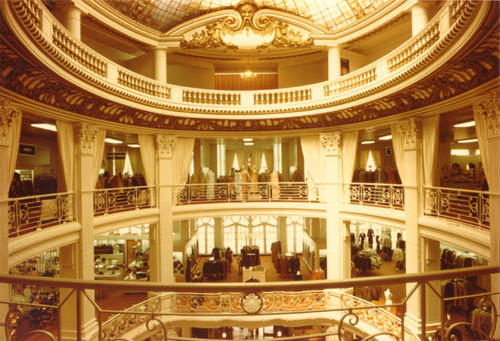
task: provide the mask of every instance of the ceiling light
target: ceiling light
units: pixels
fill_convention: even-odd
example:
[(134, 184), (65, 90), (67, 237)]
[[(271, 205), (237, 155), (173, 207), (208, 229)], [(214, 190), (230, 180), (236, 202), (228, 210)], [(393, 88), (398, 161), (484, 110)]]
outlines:
[(127, 146), (131, 148), (140, 148), (140, 145), (138, 144), (128, 144)]
[(377, 139), (379, 140), (386, 141), (386, 140), (390, 140), (392, 139), (392, 135), (390, 134), (388, 135), (381, 136)]
[(454, 127), (460, 128), (471, 127), (475, 126), (475, 121), (473, 120), (471, 121), (470, 121), (454, 124)]
[(252, 80), (256, 78), (257, 74), (252, 72), (252, 71), (248, 69), (240, 74), (241, 78), (244, 80)]
[(253, 138), (243, 138), (243, 141), (246, 142), (252, 142), (253, 140)]
[(244, 142), (244, 145), (247, 146), (252, 146), (255, 144), (252, 142)]
[(479, 141), (476, 139), (478, 138), (474, 138), (470, 139), (466, 139), (457, 141), (459, 143), (471, 143)]
[(57, 130), (56, 126), (52, 124), (44, 123), (32, 123), (31, 126), (37, 128), (46, 130), (56, 132)]
[(466, 156), (470, 155), (470, 153), (468, 149), (452, 149), (451, 148), (450, 155), (457, 156)]
[(121, 144), (123, 141), (111, 138), (105, 138), (105, 142), (107, 143), (116, 144)]
[(368, 144), (373, 144), (376, 142), (373, 140), (364, 140), (366, 141), (361, 141), (361, 144), (367, 145)]

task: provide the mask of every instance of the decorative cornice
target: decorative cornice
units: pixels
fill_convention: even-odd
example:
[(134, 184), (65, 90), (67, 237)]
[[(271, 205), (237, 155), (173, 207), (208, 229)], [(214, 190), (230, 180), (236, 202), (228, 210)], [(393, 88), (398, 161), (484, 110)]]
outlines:
[(82, 155), (92, 155), (95, 151), (95, 146), (98, 129), (93, 126), (89, 124), (83, 123), (78, 128), (77, 141), (79, 148), (79, 150)]
[(402, 135), (403, 139), (403, 146), (405, 150), (409, 150), (416, 149), (420, 140), (420, 132), (421, 134), (420, 126), (420, 122), (419, 122), (413, 118), (411, 118), (398, 126), (398, 132)]
[(321, 134), (320, 136), (320, 140), (326, 156), (337, 156), (341, 154), (342, 146), (342, 134), (339, 132), (333, 132), (335, 133)]
[(492, 90), (480, 98), (473, 104), (473, 108), (474, 112), (479, 114), (480, 118), (486, 123), (484, 125), (486, 128), (487, 137), (495, 137), (500, 136), (500, 116), (499, 99), (498, 90)]
[(11, 127), (13, 122), (21, 115), (20, 109), (12, 105), (10, 100), (0, 95), (0, 145), (5, 146), (10, 146), (9, 135), (9, 131)]
[(160, 158), (164, 158), (168, 159), (172, 158), (172, 153), (175, 146), (177, 142), (177, 137), (169, 135), (157, 135), (156, 138), (156, 145), (158, 152), (158, 157)]
[[(278, 113), (283, 114), (299, 111), (305, 114), (289, 117), (260, 119), (258, 116), (246, 119), (217, 118), (218, 115), (230, 115), (235, 113), (224, 108), (209, 109), (205, 106), (181, 106), (168, 102), (164, 111), (160, 113), (138, 109), (99, 96), (66, 82), (42, 65), (33, 65), (24, 54), (18, 53), (11, 48), (12, 40), (7, 44), (8, 34), (0, 36), (0, 86), (45, 105), (51, 106), (88, 117), (136, 126), (172, 130), (195, 131), (283, 131), (331, 127), (377, 119), (418, 109), (462, 94), (498, 77), (499, 71), (498, 47), (500, 43), (499, 38), (499, 30), (497, 26), (479, 44), (461, 59), (456, 59), (433, 71), (432, 76), (413, 84), (402, 90), (360, 105), (350, 106), (340, 110), (333, 109), (339, 105), (344, 105), (355, 98), (362, 97), (363, 93), (337, 100), (311, 105), (306, 103), (280, 109), (271, 105), (267, 108), (257, 107), (244, 113), (257, 115)], [(206, 114), (206, 118), (202, 117), (182, 117), (184, 111)], [(310, 110), (316, 110), (323, 108), (332, 108), (329, 112), (318, 114), (306, 114)]]
[(289, 28), (289, 25), (283, 22), (259, 13), (259, 7), (252, 1), (243, 1), (236, 6), (233, 13), (229, 14), (224, 18), (207, 24), (202, 31), (195, 32), (189, 40), (183, 38), (180, 43), (180, 46), (185, 49), (199, 49), (225, 47), (237, 49), (243, 48), (264, 48), (269, 46), (273, 46), (279, 48), (303, 48), (313, 46), (313, 41), (311, 37), (304, 39), (301, 33)]

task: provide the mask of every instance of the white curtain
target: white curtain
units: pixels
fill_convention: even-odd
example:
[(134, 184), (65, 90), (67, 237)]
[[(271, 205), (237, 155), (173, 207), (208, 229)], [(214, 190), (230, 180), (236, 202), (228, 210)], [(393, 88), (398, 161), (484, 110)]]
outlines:
[(247, 167), (248, 159), (248, 154), (246, 151), (242, 150), (237, 150), (239, 151), (236, 151), (237, 160), (238, 160), (239, 169), (242, 169), (244, 166), (245, 168)]
[[(476, 131), (481, 157), (481, 162), (482, 162), (486, 178), (488, 182), (489, 191), (494, 192), (500, 192), (500, 164), (499, 160), (500, 156), (500, 144), (499, 142), (500, 138), (496, 136), (489, 137), (488, 130), (487, 120), (482, 117), (483, 113), (477, 110), (474, 110), (474, 116)], [(489, 118), (492, 120), (495, 118)]]
[(178, 137), (172, 155), (172, 164), (175, 169), (173, 172), (173, 184), (185, 184), (189, 172), (194, 146), (195, 138), (184, 138)]
[(396, 164), (398, 170), (399, 176), (403, 184), (405, 184), (404, 169), (404, 145), (403, 136), (398, 130), (398, 125), (392, 125), (391, 127), (392, 141), (394, 153)]
[(138, 141), (140, 146), (140, 150), (141, 158), (143, 166), (145, 180), (147, 185), (152, 186), (156, 185), (156, 171), (155, 148), (155, 137), (152, 135), (144, 135), (138, 134)]
[(274, 163), (273, 154), (274, 154), (272, 149), (266, 149), (265, 151), (264, 149), (265, 160), (266, 158), (267, 168), (269, 172), (272, 172), (274, 169), (273, 165)]
[(422, 125), (423, 160), (424, 172), (424, 186), (431, 186), (435, 185), (437, 170), (438, 151), (439, 143), (439, 114), (431, 117), (424, 119)]
[(359, 131), (343, 133), (342, 152), (342, 160), (343, 178), (343, 182), (348, 183), (352, 181), (355, 165), (356, 157), (357, 153), (358, 139)]
[[(233, 166), (234, 158), (236, 154), (236, 152), (232, 150), (226, 150), (226, 169), (228, 173), (226, 174), (229, 175), (230, 173), (230, 171)], [(236, 172), (236, 169), (235, 170)]]
[(6, 197), (8, 194), (8, 190), (11, 182), (14, 175), (19, 147), (19, 142), (21, 133), (22, 115), (20, 110), (18, 115), (13, 118), (11, 127), (8, 129), (8, 133), (7, 142), (9, 146), (8, 149), (8, 160), (5, 161), (8, 162), (8, 176), (2, 176), (4, 183), (5, 181), (3, 188), (7, 188)]
[(65, 186), (67, 192), (72, 192), (74, 189), (74, 171), (75, 149), (74, 127), (72, 123), (56, 120), (58, 146), (60, 158), (60, 162), (62, 166), (63, 170)]
[(319, 135), (312, 135), (310, 136), (304, 136), (300, 137), (301, 145), (304, 157), (304, 161), (306, 170), (305, 176), (308, 181), (313, 182), (320, 183), (324, 181), (324, 161), (322, 155), (321, 144), (320, 140)]
[(264, 151), (262, 150), (253, 150), (252, 153), (252, 165), (255, 166), (256, 171), (259, 173), (261, 167), (262, 157), (264, 153)]
[(95, 153), (93, 154), (92, 167), (90, 175), (92, 181), (91, 183), (94, 187), (97, 182), (99, 175), (99, 171), (101, 167), (104, 153), (105, 143), (106, 130), (102, 129), (98, 129), (96, 134), (95, 147)]

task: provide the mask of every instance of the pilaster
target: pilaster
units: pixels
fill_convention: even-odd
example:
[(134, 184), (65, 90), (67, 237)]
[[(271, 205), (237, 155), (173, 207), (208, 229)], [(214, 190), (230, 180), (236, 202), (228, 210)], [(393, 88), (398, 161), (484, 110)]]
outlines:
[(325, 165), (324, 181), (326, 184), (327, 219), (326, 217), (327, 231), (326, 239), (327, 241), (327, 279), (339, 280), (344, 278), (344, 269), (351, 262), (343, 258), (344, 249), (343, 236), (343, 231), (340, 220), (339, 209), (341, 201), (341, 186), (342, 182), (341, 175), (342, 160), (341, 156), (342, 148), (342, 134), (337, 132), (320, 135), (320, 140), (324, 157)]
[[(474, 116), (476, 123), (476, 127), (483, 166), (486, 174), (489, 187), (489, 203), (487, 203), (485, 209), (489, 210), (490, 218), (490, 254), (491, 252), (490, 264), (500, 266), (500, 186), (500, 111), (498, 90), (495, 89), (476, 99), (473, 105)], [(500, 274), (491, 275), (491, 292), (500, 292)], [(500, 307), (500, 297), (497, 295), (492, 297), (497, 309)], [(496, 328), (495, 338), (500, 338), (500, 328)]]
[[(80, 239), (77, 248), (78, 252), (77, 273), (77, 278), (84, 280), (94, 280), (94, 204), (93, 191), (95, 187), (94, 178), (89, 172), (94, 168), (94, 155), (97, 151), (97, 138), (99, 131), (95, 126), (86, 123), (78, 126), (76, 137), (77, 158), (76, 162), (77, 182), (77, 201), (76, 212), (81, 225)], [(82, 303), (80, 313), (82, 323), (81, 338), (87, 340), (93, 333), (97, 327), (94, 308), (86, 298), (82, 298)], [(63, 334), (63, 340), (74, 340), (75, 336), (72, 332), (67, 335)], [(75, 317), (63, 315), (63, 320), (67, 318), (72, 319)], [(89, 292), (91, 299), (94, 295), (94, 292)]]
[[(9, 163), (13, 147), (12, 135), (14, 132), (13, 121), (20, 119), (21, 111), (16, 107), (12, 105), (10, 101), (0, 96), (0, 160), (4, 160), (0, 164), (0, 174), (4, 174), (0, 180), (0, 217), (3, 217), (0, 220), (0, 274), (5, 275), (9, 273), (8, 260), (9, 256), (8, 245), (9, 220), (7, 218), (9, 215), (8, 201), (9, 189), (12, 176)], [(9, 301), (9, 284), (0, 284), (0, 301)], [(0, 307), (0, 317), (3, 322), (8, 310), (7, 305), (2, 304)], [(0, 325), (0, 335), (5, 335), (4, 326)]]
[(172, 156), (177, 140), (176, 136), (162, 135), (156, 135), (156, 142), (158, 169), (159, 173), (157, 177), (158, 181), (158, 206), (160, 214), (158, 224), (156, 225), (155, 238), (155, 249), (151, 250), (154, 259), (153, 264), (152, 281), (158, 281), (162, 283), (174, 283), (173, 268), (173, 245), (172, 241), (173, 229), (173, 216), (172, 212), (173, 200), (173, 171)]

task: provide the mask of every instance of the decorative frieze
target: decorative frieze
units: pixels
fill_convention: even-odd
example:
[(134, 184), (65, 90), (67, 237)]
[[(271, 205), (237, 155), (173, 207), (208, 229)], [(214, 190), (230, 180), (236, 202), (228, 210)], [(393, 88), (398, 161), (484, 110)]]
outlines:
[(500, 114), (499, 105), (498, 90), (492, 90), (483, 96), (478, 99), (473, 105), (474, 113), (478, 113), (481, 120), (485, 122), (484, 126), (486, 127), (487, 138), (488, 137), (500, 136)]
[(169, 135), (157, 135), (156, 138), (156, 145), (158, 152), (158, 157), (161, 158), (172, 158), (172, 153), (175, 146), (177, 142), (177, 137)]
[(98, 129), (92, 125), (84, 123), (79, 126), (77, 137), (77, 143), (79, 147), (80, 154), (87, 154), (85, 155), (93, 154), (95, 150), (95, 145)]
[(12, 126), (13, 122), (20, 117), (21, 113), (20, 109), (12, 105), (10, 100), (4, 97), (0, 97), (0, 145), (6, 146), (10, 146), (9, 135), (9, 131)]
[(339, 155), (341, 154), (342, 146), (342, 135), (339, 131), (334, 133), (324, 134), (320, 135), (320, 140), (326, 156), (334, 156)]
[(399, 125), (397, 131), (402, 135), (403, 139), (403, 146), (405, 150), (416, 149), (420, 138), (420, 122), (412, 118)]

